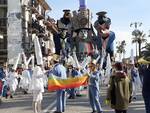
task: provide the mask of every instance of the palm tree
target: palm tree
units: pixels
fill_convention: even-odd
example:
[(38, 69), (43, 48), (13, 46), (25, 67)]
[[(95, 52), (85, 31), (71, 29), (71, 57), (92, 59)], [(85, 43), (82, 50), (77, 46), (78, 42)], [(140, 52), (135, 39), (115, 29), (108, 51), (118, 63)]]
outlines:
[(126, 51), (125, 50), (126, 43), (124, 39), (123, 41), (119, 42), (117, 46), (116, 45), (117, 53), (119, 53), (119, 59), (121, 60), (122, 55), (123, 53), (123, 57)]
[(145, 59), (150, 60), (150, 43), (146, 43), (146, 44), (142, 49), (141, 54)]
[[(132, 34), (134, 37), (132, 39), (132, 43), (134, 43), (138, 44), (139, 57), (141, 57), (141, 47), (142, 43), (146, 42), (147, 40), (145, 38), (145, 34), (144, 34), (142, 30), (142, 32), (139, 30), (134, 30), (132, 33)], [(137, 44), (136, 46), (136, 53), (137, 53)], [(137, 54), (136, 54), (136, 55), (137, 55)]]

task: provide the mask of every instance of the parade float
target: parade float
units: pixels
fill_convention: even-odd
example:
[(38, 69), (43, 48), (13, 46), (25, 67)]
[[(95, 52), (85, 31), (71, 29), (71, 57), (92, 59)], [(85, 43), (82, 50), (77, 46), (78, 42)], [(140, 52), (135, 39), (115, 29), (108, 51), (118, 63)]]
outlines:
[(73, 11), (73, 15), (71, 19), (72, 19), (72, 30), (75, 35), (73, 35), (74, 43), (73, 51), (75, 51), (77, 55), (77, 57), (79, 61), (83, 61), (85, 57), (93, 54), (94, 50), (94, 44), (92, 42), (92, 27), (91, 29), (92, 25), (92, 15), (90, 9), (87, 8), (86, 4), (86, 0), (79, 0), (79, 10), (77, 11)]

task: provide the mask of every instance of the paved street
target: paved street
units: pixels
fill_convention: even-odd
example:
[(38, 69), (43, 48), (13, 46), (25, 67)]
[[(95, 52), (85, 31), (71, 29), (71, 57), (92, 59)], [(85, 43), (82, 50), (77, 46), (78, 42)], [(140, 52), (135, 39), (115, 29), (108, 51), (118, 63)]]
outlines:
[[(4, 99), (2, 105), (0, 105), (0, 113), (33, 113), (32, 110), (32, 96), (30, 94), (26, 95), (24, 95), (20, 92), (17, 92), (17, 93), (13, 99)], [(67, 105), (65, 113), (91, 113), (91, 108), (90, 108), (87, 96), (82, 96), (84, 97), (77, 97), (76, 99), (70, 100), (68, 98), (67, 102)], [(54, 102), (55, 96), (55, 92), (50, 92), (52, 93), (46, 93), (44, 94), (43, 107), (42, 105), (43, 111), (45, 113), (52, 113), (55, 109), (55, 100)], [(144, 104), (141, 95), (140, 91), (138, 94), (137, 100), (132, 102), (132, 103), (129, 107), (128, 113), (145, 113)], [(105, 112), (103, 113), (113, 113), (113, 110), (108, 106), (103, 103), (105, 102), (102, 102), (102, 106)], [(101, 91), (102, 101), (104, 100), (106, 93), (105, 89), (104, 87)]]

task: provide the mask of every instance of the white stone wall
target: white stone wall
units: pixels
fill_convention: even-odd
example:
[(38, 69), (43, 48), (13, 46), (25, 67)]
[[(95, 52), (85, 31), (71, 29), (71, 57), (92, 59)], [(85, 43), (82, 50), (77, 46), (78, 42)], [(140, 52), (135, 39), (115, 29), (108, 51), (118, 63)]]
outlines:
[(7, 13), (8, 20), (7, 31), (8, 39), (7, 37), (8, 45), (7, 43), (8, 53), (8, 60), (9, 64), (14, 64), (16, 60), (19, 53), (22, 53), (23, 49), (22, 48), (22, 28), (21, 13), (21, 7), (20, 0), (13, 0), (13, 3), (12, 0), (8, 0), (8, 15)]

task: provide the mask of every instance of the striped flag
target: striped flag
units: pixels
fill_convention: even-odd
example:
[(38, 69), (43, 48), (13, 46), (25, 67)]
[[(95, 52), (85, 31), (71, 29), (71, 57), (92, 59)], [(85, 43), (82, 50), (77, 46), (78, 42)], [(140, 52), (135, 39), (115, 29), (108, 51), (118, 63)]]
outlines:
[(54, 76), (49, 77), (48, 82), (48, 90), (51, 91), (62, 89), (74, 88), (87, 85), (88, 83), (88, 76), (89, 78), (88, 74), (85, 74), (85, 75), (78, 77), (63, 79), (61, 79)]

